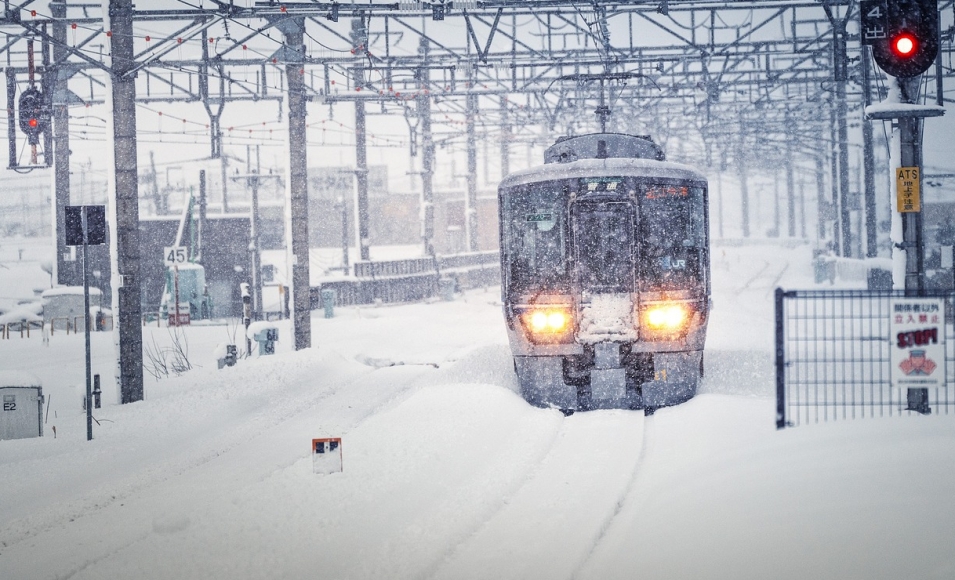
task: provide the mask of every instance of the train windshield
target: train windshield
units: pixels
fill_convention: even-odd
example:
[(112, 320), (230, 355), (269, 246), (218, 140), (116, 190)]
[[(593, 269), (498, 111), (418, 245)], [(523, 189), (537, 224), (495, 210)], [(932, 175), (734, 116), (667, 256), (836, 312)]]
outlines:
[(513, 189), (504, 199), (505, 238), (504, 242), (508, 258), (510, 287), (515, 292), (532, 292), (566, 288), (568, 280), (566, 260), (566, 231), (565, 218), (567, 191), (561, 182), (546, 182)]
[(696, 287), (703, 283), (706, 243), (705, 202), (703, 189), (697, 186), (661, 184), (650, 183), (640, 188), (640, 215), (639, 238), (642, 243), (639, 271), (640, 290), (649, 291), (687, 289)]
[(632, 274), (633, 250), (633, 221), (630, 202), (580, 202), (575, 205), (574, 216), (577, 273), (582, 290), (595, 293), (629, 292), (633, 289)]

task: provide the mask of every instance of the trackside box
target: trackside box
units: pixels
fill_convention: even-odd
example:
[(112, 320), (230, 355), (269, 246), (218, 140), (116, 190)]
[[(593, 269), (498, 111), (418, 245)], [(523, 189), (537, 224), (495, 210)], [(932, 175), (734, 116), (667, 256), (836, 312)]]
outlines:
[(39, 437), (43, 435), (42, 411), (44, 400), (40, 383), (35, 377), (25, 373), (13, 373), (5, 372), (0, 374), (0, 427), (0, 440)]

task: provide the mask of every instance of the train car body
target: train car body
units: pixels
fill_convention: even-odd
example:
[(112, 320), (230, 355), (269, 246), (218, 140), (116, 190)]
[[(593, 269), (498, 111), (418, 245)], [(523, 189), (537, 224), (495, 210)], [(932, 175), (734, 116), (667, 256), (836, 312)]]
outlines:
[(651, 410), (685, 401), (695, 395), (703, 370), (703, 350), (710, 304), (710, 283), (707, 184), (705, 177), (688, 166), (666, 162), (662, 150), (648, 138), (617, 134), (596, 134), (562, 139), (545, 152), (546, 164), (508, 175), (499, 186), (499, 198), (503, 308), (515, 369), (524, 398), (534, 405), (570, 411), (611, 408)]

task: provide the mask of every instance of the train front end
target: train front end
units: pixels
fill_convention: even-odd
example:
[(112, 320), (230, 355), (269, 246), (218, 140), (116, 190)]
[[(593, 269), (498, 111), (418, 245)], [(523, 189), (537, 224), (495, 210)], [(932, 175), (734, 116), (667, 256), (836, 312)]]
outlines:
[(503, 305), (514, 364), (524, 398), (534, 405), (570, 411), (606, 408), (653, 409), (682, 402), (694, 396), (703, 371), (703, 352), (710, 299), (710, 283), (706, 179), (688, 166), (664, 162), (662, 151), (647, 138), (602, 133), (561, 141), (546, 152), (551, 163), (508, 176), (499, 187)]

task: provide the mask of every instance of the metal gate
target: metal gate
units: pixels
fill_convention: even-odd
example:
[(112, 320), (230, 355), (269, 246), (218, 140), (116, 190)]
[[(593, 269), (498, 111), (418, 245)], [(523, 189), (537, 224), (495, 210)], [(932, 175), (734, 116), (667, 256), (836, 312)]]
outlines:
[[(890, 386), (890, 300), (907, 296), (904, 291), (830, 290), (788, 291), (777, 288), (775, 295), (775, 340), (777, 407), (776, 425), (780, 428), (824, 421), (923, 413), (927, 412), (948, 414), (955, 409), (955, 327), (953, 323), (955, 296), (952, 292), (925, 292), (918, 296), (924, 298), (942, 298), (945, 302), (945, 386), (926, 389), (909, 389)], [(922, 401), (920, 405), (913, 405), (913, 397)]]

